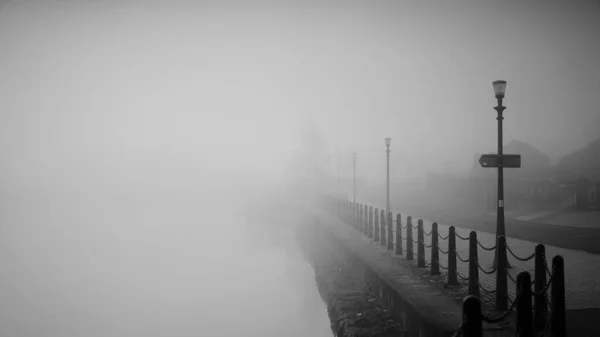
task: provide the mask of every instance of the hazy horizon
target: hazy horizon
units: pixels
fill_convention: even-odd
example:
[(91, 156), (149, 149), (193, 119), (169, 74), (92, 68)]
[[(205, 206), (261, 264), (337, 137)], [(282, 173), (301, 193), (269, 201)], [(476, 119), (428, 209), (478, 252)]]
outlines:
[(474, 153), (495, 149), (496, 126), (492, 80), (507, 79), (504, 144), (515, 138), (531, 143), (554, 161), (599, 137), (600, 115), (594, 97), (600, 86), (599, 4), (589, 1), (552, 1), (540, 6), (513, 1), (504, 3), (463, 1), (452, 5), (440, 2), (434, 6), (418, 2), (347, 2), (339, 5), (316, 2), (255, 2), (256, 6), (239, 2), (147, 1), (143, 7), (134, 1), (6, 1), (0, 12), (0, 43), (5, 49), (0, 66), (2, 70), (2, 150), (15, 171), (20, 160), (41, 166), (100, 155), (109, 160), (140, 156), (192, 158), (208, 171), (281, 173), (284, 160), (300, 147), (304, 125), (312, 121), (324, 134), (328, 152), (349, 154), (357, 151), (370, 172), (383, 164), (384, 137), (392, 137), (392, 154), (428, 170), (447, 162), (458, 168), (469, 168)]

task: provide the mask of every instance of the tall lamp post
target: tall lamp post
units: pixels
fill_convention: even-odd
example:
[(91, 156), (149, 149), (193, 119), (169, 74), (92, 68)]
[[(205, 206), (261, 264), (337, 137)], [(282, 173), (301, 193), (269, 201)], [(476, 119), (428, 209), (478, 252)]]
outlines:
[(390, 210), (390, 194), (389, 163), (389, 156), (390, 152), (391, 138), (385, 138), (386, 151), (387, 159), (387, 170), (386, 191), (386, 216), (389, 214)]
[[(503, 152), (503, 112), (506, 108), (501, 104), (505, 95), (506, 83), (508, 82), (501, 80), (493, 81), (493, 86), (496, 99), (497, 97), (497, 106), (493, 108), (497, 111), (498, 141), (497, 148), (499, 157), (502, 158)], [(497, 223), (496, 236), (505, 236), (504, 200), (503, 177), (503, 165), (501, 164), (498, 168), (498, 174), (497, 195), (498, 199), (497, 212)]]
[[(502, 126), (503, 122), (503, 112), (506, 108), (501, 104), (505, 95), (506, 85), (506, 81), (500, 80), (492, 82), (497, 102), (497, 106), (493, 108), (497, 111), (498, 139), (498, 156), (499, 160), (498, 171), (498, 179), (497, 194), (498, 194), (496, 240), (498, 243), (500, 235), (505, 237), (504, 187), (503, 182), (503, 170), (504, 166), (503, 147), (503, 131)], [(497, 246), (493, 267), (497, 269), (496, 278), (497, 291), (496, 296), (496, 306), (498, 310), (506, 310), (508, 305), (507, 282), (506, 269), (510, 268), (507, 257), (506, 244)]]

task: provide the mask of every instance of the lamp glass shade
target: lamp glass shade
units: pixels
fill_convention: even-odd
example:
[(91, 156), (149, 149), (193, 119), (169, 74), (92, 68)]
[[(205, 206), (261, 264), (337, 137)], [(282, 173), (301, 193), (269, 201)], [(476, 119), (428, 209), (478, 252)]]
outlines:
[(499, 81), (494, 81), (493, 84), (494, 92), (496, 97), (504, 97), (505, 93), (506, 87), (507, 82), (503, 80), (497, 80)]
[(385, 144), (386, 146), (390, 146), (391, 144), (391, 138), (385, 138)]

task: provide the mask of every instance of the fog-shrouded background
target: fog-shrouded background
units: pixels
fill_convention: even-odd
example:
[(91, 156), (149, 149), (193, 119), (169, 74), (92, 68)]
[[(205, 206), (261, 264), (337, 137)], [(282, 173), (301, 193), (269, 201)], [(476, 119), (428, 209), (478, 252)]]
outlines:
[[(473, 1), (266, 1), (0, 0), (0, 167), (1, 197), (0, 250), (2, 269), (0, 336), (149, 336), (180, 328), (181, 336), (195, 334), (193, 313), (206, 312), (209, 318), (199, 321), (216, 336), (252, 335), (265, 337), (276, 331), (256, 329), (270, 319), (258, 309), (261, 296), (252, 297), (244, 305), (215, 305), (231, 297), (218, 295), (233, 276), (223, 270), (239, 258), (228, 250), (232, 243), (212, 239), (237, 218), (232, 215), (249, 200), (268, 198), (311, 169), (307, 158), (326, 158), (331, 163), (339, 153), (347, 174), (352, 151), (358, 153), (361, 176), (380, 175), (384, 162), (384, 137), (391, 137), (396, 173), (415, 180), (432, 170), (462, 171), (472, 167), (474, 154), (496, 149), (495, 101), (491, 81), (507, 79), (504, 141), (518, 138), (537, 147), (554, 161), (600, 137), (600, 112), (596, 101), (600, 86), (600, 3), (592, 0)], [(289, 292), (274, 307), (281, 322), (304, 322), (294, 308), (302, 296)], [(243, 269), (257, 285), (279, 277), (267, 272), (271, 257), (260, 255), (256, 267)], [(183, 306), (151, 304), (157, 288), (160, 294), (190, 295)], [(200, 271), (188, 275), (181, 271), (196, 261), (213, 272), (208, 280)], [(229, 319), (240, 322), (241, 330), (224, 330)], [(314, 294), (309, 275), (302, 294)], [(242, 291), (238, 298), (258, 292), (259, 286)], [(175, 267), (171, 278), (155, 279)], [(196, 284), (209, 290), (194, 294)], [(164, 325), (156, 325), (157, 317), (164, 317)]]

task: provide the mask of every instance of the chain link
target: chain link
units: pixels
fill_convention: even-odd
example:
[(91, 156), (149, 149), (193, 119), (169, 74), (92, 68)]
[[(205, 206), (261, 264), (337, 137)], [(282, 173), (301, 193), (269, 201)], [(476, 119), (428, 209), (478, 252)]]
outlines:
[(459, 234), (455, 232), (455, 236), (462, 240), (469, 240), (469, 237), (463, 237), (459, 235)]
[(470, 260), (469, 258), (465, 259), (462, 259), (458, 253), (459, 252), (455, 252), (456, 256), (460, 261), (464, 263), (468, 263)]
[(549, 288), (552, 282), (553, 278), (554, 277), (551, 277), (543, 289), (538, 292), (534, 291), (532, 291), (532, 296), (537, 297), (535, 296), (539, 296), (543, 294), (546, 295)]
[(478, 240), (477, 239), (477, 244), (483, 249), (487, 251), (492, 251), (496, 249), (497, 247), (497, 245), (492, 246), (494, 247), (489, 247), (489, 248), (482, 245), (480, 241)]
[(506, 247), (507, 249), (514, 258), (520, 261), (525, 262), (526, 262), (534, 258), (535, 256), (535, 252), (531, 255), (526, 258), (521, 258), (516, 255), (507, 244)]
[(442, 240), (447, 240), (449, 238), (450, 234), (448, 234), (448, 235), (444, 237), (438, 232), (438, 237)]
[(428, 234), (424, 229), (423, 232), (425, 236), (430, 236), (431, 235), (433, 231), (431, 230)]
[(513, 310), (515, 306), (518, 301), (518, 296), (515, 302), (514, 300), (508, 310), (498, 317), (491, 317), (483, 315), (482, 314), (482, 319), (487, 322), (490, 323), (497, 323), (503, 321)]
[(438, 247), (438, 251), (443, 254), (448, 254), (449, 252), (448, 250), (444, 251), (439, 245)]
[[(547, 292), (549, 288), (552, 283), (554, 275), (554, 273), (551, 273), (550, 278), (547, 282), (544, 288), (538, 292), (533, 291), (532, 294), (532, 296), (539, 296), (543, 294), (547, 297)], [(546, 268), (547, 268), (547, 265), (546, 260), (544, 257), (543, 261)]]
[(477, 265), (480, 270), (485, 274), (490, 275), (496, 272), (497, 269), (495, 268), (489, 271), (484, 270), (482, 266), (479, 263), (477, 259)]
[(505, 271), (508, 277), (512, 282), (516, 284), (517, 282), (516, 283), (516, 279), (513, 278), (509, 272), (508, 269), (505, 269)]

